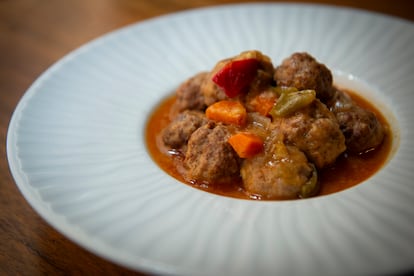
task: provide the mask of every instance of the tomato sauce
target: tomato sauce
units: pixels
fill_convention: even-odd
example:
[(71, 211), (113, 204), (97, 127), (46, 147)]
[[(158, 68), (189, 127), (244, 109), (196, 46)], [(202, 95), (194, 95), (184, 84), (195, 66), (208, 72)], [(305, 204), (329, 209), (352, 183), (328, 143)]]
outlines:
[[(317, 196), (335, 193), (352, 187), (366, 180), (375, 174), (384, 164), (387, 159), (391, 149), (392, 141), (392, 137), (388, 123), (382, 114), (369, 102), (352, 91), (345, 90), (357, 104), (364, 108), (373, 111), (386, 130), (383, 143), (377, 148), (361, 154), (352, 154), (345, 152), (340, 156), (332, 166), (317, 171), (320, 183), (320, 190)], [(215, 185), (211, 183), (189, 183), (184, 180), (177, 168), (182, 162), (182, 156), (168, 153), (159, 140), (161, 131), (170, 123), (169, 116), (170, 110), (175, 100), (175, 96), (170, 96), (160, 103), (151, 115), (147, 123), (146, 132), (146, 141), (149, 152), (156, 164), (171, 176), (184, 183), (209, 192), (225, 196), (246, 199), (252, 199), (252, 196), (246, 192), (241, 188), (241, 180), (226, 184)]]

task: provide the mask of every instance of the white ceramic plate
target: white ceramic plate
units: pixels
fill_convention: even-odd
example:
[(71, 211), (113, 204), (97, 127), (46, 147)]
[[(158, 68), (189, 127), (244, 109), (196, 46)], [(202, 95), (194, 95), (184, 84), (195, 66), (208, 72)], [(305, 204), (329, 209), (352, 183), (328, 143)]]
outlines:
[[(11, 171), (20, 190), (35, 210), (53, 226), (75, 242), (98, 255), (130, 268), (153, 273), (231, 275), (344, 275), (393, 273), (414, 268), (414, 159), (414, 92), (413, 76), (414, 68), (414, 26), (411, 22), (362, 11), (321, 6), (273, 4), (254, 4), (215, 7), (172, 14), (126, 27), (97, 39), (66, 56), (49, 69), (31, 86), (18, 105), (12, 118), (7, 138), (7, 150)], [(271, 57), (276, 64), (295, 51), (307, 51), (333, 70), (336, 83), (357, 89), (381, 107), (392, 125), (394, 134), (393, 153), (382, 170), (363, 183), (340, 193), (306, 200), (275, 202), (257, 202), (223, 197), (197, 190), (178, 182), (159, 169), (149, 156), (144, 143), (144, 129), (148, 115), (155, 106), (184, 80), (201, 70), (209, 70), (219, 60), (249, 49), (258, 49)]]

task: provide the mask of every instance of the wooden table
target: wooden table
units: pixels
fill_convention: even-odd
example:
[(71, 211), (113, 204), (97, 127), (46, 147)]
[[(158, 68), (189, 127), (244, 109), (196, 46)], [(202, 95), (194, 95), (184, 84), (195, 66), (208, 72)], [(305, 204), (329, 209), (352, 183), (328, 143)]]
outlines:
[[(187, 9), (233, 2), (237, 1), (203, 0), (77, 0), (64, 1), (60, 0), (2, 0), (0, 4), (0, 175), (0, 275), (38, 275), (73, 274), (90, 275), (103, 274), (140, 275), (104, 260), (88, 252), (70, 241), (52, 228), (32, 210), (18, 190), (9, 171), (5, 148), (7, 129), (13, 110), (27, 88), (42, 72), (64, 55), (90, 40), (110, 31), (131, 23), (144, 20), (156, 16)], [(334, 1), (307, 1), (353, 7), (375, 11), (401, 17), (413, 21), (414, 17), (411, 1), (400, 1), (374, 0), (366, 1), (336, 0)]]

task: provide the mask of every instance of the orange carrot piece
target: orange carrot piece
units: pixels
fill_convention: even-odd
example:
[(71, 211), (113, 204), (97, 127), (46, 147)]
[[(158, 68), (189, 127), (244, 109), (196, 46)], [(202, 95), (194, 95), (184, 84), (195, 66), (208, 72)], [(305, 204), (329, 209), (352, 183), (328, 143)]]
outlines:
[(245, 132), (241, 132), (233, 135), (228, 139), (229, 144), (230, 144), (238, 155), (242, 158), (250, 158), (259, 153), (263, 150), (263, 140), (258, 136), (252, 133)]
[(253, 99), (250, 104), (251, 104), (255, 111), (264, 116), (270, 115), (269, 114), (270, 110), (272, 109), (274, 105), (276, 100), (275, 97), (270, 98), (268, 97), (264, 97), (260, 95), (253, 98)]
[(211, 120), (222, 122), (226, 124), (234, 124), (240, 126), (245, 125), (247, 118), (247, 112), (244, 106), (238, 101), (233, 101), (223, 100), (210, 105), (206, 110), (206, 117)]

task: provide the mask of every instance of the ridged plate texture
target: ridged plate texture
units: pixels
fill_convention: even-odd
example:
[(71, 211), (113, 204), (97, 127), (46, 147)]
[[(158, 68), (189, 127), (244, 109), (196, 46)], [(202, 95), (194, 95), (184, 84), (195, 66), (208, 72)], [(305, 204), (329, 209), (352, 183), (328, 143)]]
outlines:
[[(45, 220), (72, 240), (98, 255), (133, 269), (162, 274), (199, 275), (387, 275), (414, 269), (414, 83), (414, 24), (400, 19), (362, 11), (325, 6), (286, 4), (249, 4), (212, 7), (163, 16), (126, 27), (96, 39), (66, 56), (41, 75), (28, 90), (18, 105), (11, 120), (7, 140), (7, 151), (11, 171), (20, 190), (30, 204)], [(380, 171), (359, 186), (332, 195), (297, 201), (256, 202), (223, 197), (197, 190), (174, 180), (154, 164), (145, 147), (144, 130), (148, 116), (155, 106), (182, 82), (199, 71), (211, 69), (217, 61), (250, 49), (257, 49), (270, 56), (275, 64), (296, 51), (307, 51), (333, 70), (336, 83), (357, 89), (381, 108), (391, 124), (394, 136), (391, 156)]]

